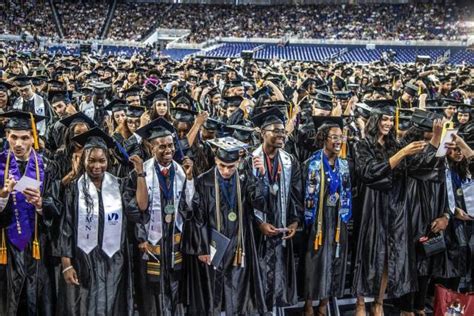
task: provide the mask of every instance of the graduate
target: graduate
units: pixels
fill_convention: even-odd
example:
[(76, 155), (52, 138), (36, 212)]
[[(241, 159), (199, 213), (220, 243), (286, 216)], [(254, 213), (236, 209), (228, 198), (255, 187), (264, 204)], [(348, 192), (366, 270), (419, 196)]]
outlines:
[(330, 296), (341, 297), (344, 291), (348, 248), (348, 237), (347, 224), (351, 216), (351, 188), (349, 166), (347, 161), (338, 157), (340, 153), (343, 141), (343, 117), (322, 117), (314, 116), (314, 124), (318, 131), (316, 137), (318, 144), (322, 149), (315, 152), (304, 164), (305, 212), (305, 223), (308, 236), (307, 248), (304, 265), (305, 276), (304, 281), (305, 315), (314, 315), (312, 301), (320, 300), (317, 315), (326, 315)]
[(136, 290), (136, 298), (140, 315), (182, 315), (184, 311), (179, 296), (180, 284), (184, 278), (181, 271), (183, 260), (181, 248), (183, 225), (191, 206), (191, 201), (194, 194), (194, 183), (192, 171), (193, 165), (192, 161), (186, 157), (183, 161), (182, 166), (172, 159), (175, 153), (174, 137), (175, 131), (172, 125), (162, 118), (158, 118), (135, 132), (146, 141), (152, 149), (153, 157), (146, 161), (142, 170), (132, 173), (132, 183), (137, 183), (137, 196), (135, 202), (140, 210), (146, 211), (150, 218), (144, 225), (137, 225), (136, 234), (142, 255), (135, 264), (135, 269), (139, 269), (140, 275)]
[[(189, 230), (185, 232), (186, 237), (184, 243), (186, 253), (197, 256), (201, 263), (199, 269), (200, 273), (190, 273), (188, 286), (190, 290), (199, 293), (191, 293), (194, 299), (202, 298), (205, 302), (191, 302), (190, 311), (196, 312), (196, 306), (205, 306), (201, 312), (207, 315), (239, 315), (265, 312), (263, 286), (260, 276), (260, 272), (252, 222), (251, 210), (255, 207), (261, 208), (265, 203), (263, 193), (263, 180), (252, 176), (248, 178), (243, 175), (239, 174), (238, 168), (240, 161), (240, 147), (228, 148), (217, 140), (220, 145), (216, 152), (215, 166), (200, 176), (196, 181), (196, 192), (193, 199), (193, 214)], [(200, 274), (203, 280), (199, 282)], [(223, 243), (222, 239), (229, 240)], [(201, 290), (204, 294), (200, 295)]]
[[(137, 188), (126, 189), (124, 181), (107, 172), (110, 159), (108, 150), (114, 147), (114, 141), (98, 128), (94, 128), (73, 138), (83, 148), (78, 171), (74, 179), (62, 188), (62, 205), (64, 209), (61, 220), (58, 252), (61, 258), (63, 280), (60, 284), (59, 315), (132, 315), (133, 309), (130, 280), (131, 278), (130, 257), (127, 246), (126, 224), (128, 220), (136, 222), (142, 220), (142, 214), (132, 203), (130, 208), (129, 203)], [(141, 168), (140, 161), (134, 161), (136, 168)]]
[[(0, 195), (0, 265), (6, 265), (6, 273), (7, 289), (1, 289), (6, 291), (6, 300), (5, 315), (12, 315), (40, 314), (45, 315), (53, 315), (54, 309), (50, 281), (46, 271), (44, 251), (46, 240), (45, 228), (42, 221), (43, 213), (55, 207), (54, 203), (42, 197), (43, 183), (45, 177), (43, 159), (37, 151), (38, 147), (38, 139), (36, 123), (42, 121), (46, 117), (20, 111), (11, 111), (0, 115), (7, 120), (5, 127), (8, 148), (0, 153), (0, 182), (1, 186)], [(21, 191), (14, 190), (15, 186), (24, 175), (35, 180), (39, 183), (39, 187), (27, 187)]]
[(372, 314), (381, 316), (383, 312), (383, 300), (385, 293), (389, 298), (398, 297), (416, 290), (415, 248), (412, 242), (409, 213), (406, 205), (409, 194), (406, 184), (406, 173), (407, 167), (406, 158), (422, 152), (426, 145), (425, 141), (415, 141), (406, 145), (396, 139), (394, 119), (395, 111), (395, 102), (391, 100), (379, 100), (372, 111), (366, 126), (366, 138), (360, 141), (356, 150), (356, 162), (357, 174), (364, 186), (363, 191), (363, 202), (355, 265), (354, 290), (358, 297), (356, 315), (365, 315), (364, 296), (374, 297), (375, 301), (372, 307)]
[(266, 307), (269, 312), (282, 313), (281, 307), (295, 304), (297, 300), (296, 293), (296, 270), (294, 258), (293, 244), (291, 239), (294, 235), (303, 215), (303, 192), (301, 180), (301, 171), (295, 158), (282, 149), (285, 141), (284, 115), (277, 107), (255, 116), (252, 120), (260, 129), (263, 142), (252, 154), (248, 159), (252, 160), (250, 173), (264, 181), (265, 206), (261, 208), (254, 208), (254, 220), (260, 231), (257, 238), (257, 244), (259, 263), (262, 274), (262, 282), (264, 286)]

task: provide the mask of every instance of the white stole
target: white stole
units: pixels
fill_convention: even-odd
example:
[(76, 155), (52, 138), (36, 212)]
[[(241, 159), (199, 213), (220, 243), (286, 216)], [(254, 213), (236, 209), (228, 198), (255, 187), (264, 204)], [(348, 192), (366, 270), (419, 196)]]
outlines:
[[(291, 178), (292, 170), (291, 157), (288, 153), (281, 149), (278, 150), (280, 161), (282, 164), (282, 173), (279, 179), (279, 188), (280, 199), (282, 214), (281, 213), (283, 227), (286, 227), (286, 215), (287, 209), (290, 190)], [(264, 162), (264, 157), (263, 148), (261, 144), (252, 154), (253, 157), (257, 156)], [(266, 217), (264, 213), (260, 210), (254, 208), (254, 212), (257, 218), (264, 222), (266, 221)], [(257, 176), (257, 170), (252, 166), (254, 176)]]
[[(82, 175), (76, 184), (79, 192), (78, 205), (78, 209), (77, 246), (88, 255), (98, 244), (99, 222), (99, 194), (95, 186), (87, 175)], [(102, 249), (110, 259), (121, 247), (121, 242), (123, 215), (122, 199), (118, 179), (109, 173), (105, 172), (102, 184), (102, 198), (104, 209), (104, 225)], [(88, 192), (92, 199), (93, 203), (93, 209), (89, 219), (87, 215), (87, 208), (84, 194), (82, 189), (84, 181), (88, 181)]]
[[(156, 172), (155, 163), (155, 158), (151, 158), (144, 163), (144, 170), (146, 173), (146, 178), (145, 178), (148, 191), (148, 195), (151, 200), (149, 205), (150, 219), (147, 229), (148, 241), (154, 245), (155, 245), (162, 239), (162, 217), (161, 196), (159, 180)], [(184, 189), (186, 176), (182, 167), (174, 161), (173, 162), (175, 173), (173, 185), (175, 225), (181, 233), (182, 231), (183, 223), (183, 219), (180, 214), (178, 209), (181, 196)]]
[[(35, 114), (43, 116), (45, 116), (45, 108), (44, 99), (40, 96), (38, 94), (34, 94), (33, 97), (34, 106)], [(39, 135), (44, 136), (46, 131), (46, 124), (45, 120), (37, 123), (36, 122), (38, 133), (39, 131)], [(16, 99), (14, 103), (13, 108), (17, 110), (22, 110), (23, 108), (23, 102), (24, 102), (23, 98), (20, 97)]]

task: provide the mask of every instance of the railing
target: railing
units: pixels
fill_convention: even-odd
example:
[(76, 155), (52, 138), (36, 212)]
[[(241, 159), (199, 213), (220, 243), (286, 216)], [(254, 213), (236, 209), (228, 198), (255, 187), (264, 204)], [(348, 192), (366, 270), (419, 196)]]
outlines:
[(59, 14), (58, 14), (56, 6), (55, 7), (54, 2), (53, 0), (49, 0), (49, 4), (52, 11), (56, 27), (57, 27), (58, 35), (59, 33), (60, 38), (64, 38), (64, 32), (61, 21), (59, 18)]
[(109, 6), (109, 8), (106, 22), (105, 22), (101, 31), (100, 38), (102, 41), (107, 36), (110, 26), (113, 16), (114, 16), (117, 3), (117, 0), (112, 0)]

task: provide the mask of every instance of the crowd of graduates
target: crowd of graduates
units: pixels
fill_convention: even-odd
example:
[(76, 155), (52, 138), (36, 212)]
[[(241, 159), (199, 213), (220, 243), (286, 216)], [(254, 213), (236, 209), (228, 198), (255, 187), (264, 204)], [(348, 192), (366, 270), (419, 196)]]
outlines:
[(0, 315), (135, 315), (283, 315), (283, 308), (304, 300), (304, 315), (326, 315), (330, 297), (357, 296), (356, 315), (366, 315), (365, 298), (374, 298), (369, 311), (374, 315), (383, 315), (383, 298), (392, 299), (402, 315), (423, 315), (432, 284), (440, 284), (455, 291), (472, 291), (473, 219), (474, 212), (472, 172), (474, 151), (473, 86), (474, 67), (466, 65), (427, 64), (426, 60), (404, 65), (382, 62), (355, 64), (332, 62), (258, 61), (243, 59), (226, 60), (190, 58), (180, 62), (137, 55), (132, 58), (35, 54), (27, 55), (0, 50), (0, 189)]

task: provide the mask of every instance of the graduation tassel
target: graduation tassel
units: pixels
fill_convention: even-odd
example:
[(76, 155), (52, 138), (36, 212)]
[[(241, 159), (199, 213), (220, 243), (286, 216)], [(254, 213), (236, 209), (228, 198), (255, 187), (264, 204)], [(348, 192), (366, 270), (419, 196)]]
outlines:
[(5, 236), (5, 229), (2, 229), (1, 238), (2, 236), (2, 241), (0, 247), (0, 265), (6, 265), (7, 263), (7, 252)]
[(323, 164), (321, 161), (320, 166), (320, 180), (321, 178), (319, 197), (318, 210), (317, 227), (316, 234), (314, 242), (314, 250), (317, 251), (322, 244), (323, 239), (322, 228), (323, 214), (324, 198), (325, 178), (325, 174)]
[(340, 158), (345, 159), (347, 158), (347, 136), (348, 132), (346, 128), (344, 128), (343, 133), (343, 140), (341, 148), (340, 155), (339, 153)]
[(32, 130), (34, 142), (34, 148), (35, 150), (39, 150), (38, 134), (37, 132), (35, 120), (33, 115), (34, 114), (30, 112), (30, 117)]
[(340, 233), (341, 227), (340, 229), (341, 224), (341, 220), (339, 216), (338, 218), (337, 227), (335, 236), (336, 248), (336, 258), (339, 258), (340, 254)]
[(396, 107), (395, 114), (395, 124), (396, 132), (396, 136), (398, 139), (399, 127), (399, 114), (400, 110), (399, 107)]
[[(40, 260), (41, 256), (40, 255), (40, 250), (38, 236), (38, 214), (39, 213), (35, 212), (35, 228), (34, 239), (33, 244), (32, 255), (35, 260)], [(36, 180), (40, 181), (39, 167), (38, 160), (36, 152), (34, 152), (35, 163), (36, 175)], [(37, 137), (35, 133), (36, 129), (33, 130), (33, 135), (37, 143)], [(32, 117), (33, 127), (34, 129), (35, 127), (34, 120)], [(31, 112), (30, 115), (32, 116)]]

